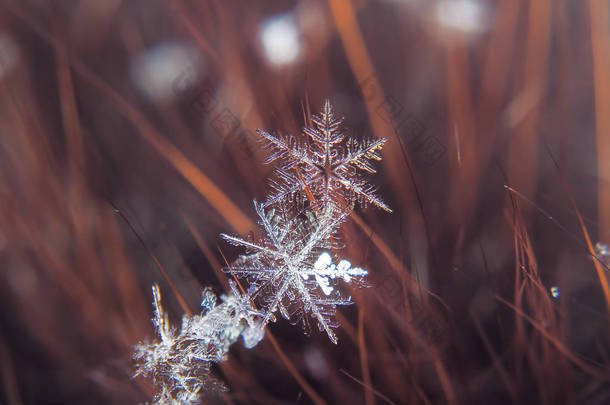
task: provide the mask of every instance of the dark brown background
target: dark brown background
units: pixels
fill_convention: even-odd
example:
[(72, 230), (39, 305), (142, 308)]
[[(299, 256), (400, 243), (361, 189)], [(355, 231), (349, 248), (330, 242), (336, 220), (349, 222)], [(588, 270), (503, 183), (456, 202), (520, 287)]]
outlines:
[[(220, 250), (230, 259), (240, 252), (220, 241), (219, 232), (248, 233), (256, 222), (251, 199), (264, 200), (270, 170), (255, 139), (255, 129), (298, 134), (309, 112), (317, 112), (328, 97), (353, 137), (388, 137), (378, 175), (370, 177), (395, 213), (361, 209), (343, 231), (351, 262), (369, 269), (372, 288), (351, 292), (358, 304), (341, 310), (338, 347), (316, 330), (309, 338), (284, 321), (270, 326), (278, 347), (267, 338), (252, 351), (235, 344), (228, 362), (215, 371), (232, 389), (226, 396), (206, 399), (211, 403), (336, 403), (601, 404), (610, 402), (609, 371), (607, 268), (592, 259), (587, 239), (610, 243), (610, 7), (607, 1), (535, 0), (461, 1), (449, 14), (453, 21), (466, 22), (460, 11), (480, 10), (473, 29), (448, 27), (439, 16), (446, 2), (417, 0), (249, 1), (20, 1), (0, 1), (0, 400), (3, 404), (125, 404), (148, 400), (152, 392), (149, 381), (132, 379), (131, 347), (153, 335), (150, 285), (159, 282), (172, 323), (179, 324), (183, 309), (151, 257), (157, 258), (189, 307), (195, 311), (205, 284), (221, 292), (228, 287), (217, 274), (223, 262)], [(272, 65), (265, 55), (259, 31), (268, 19), (290, 12), (301, 48), (298, 59), (283, 66)], [(164, 68), (155, 82), (138, 85), (143, 62)], [(148, 252), (113, 206), (121, 212), (148, 247)], [(290, 361), (303, 382), (287, 370)]]

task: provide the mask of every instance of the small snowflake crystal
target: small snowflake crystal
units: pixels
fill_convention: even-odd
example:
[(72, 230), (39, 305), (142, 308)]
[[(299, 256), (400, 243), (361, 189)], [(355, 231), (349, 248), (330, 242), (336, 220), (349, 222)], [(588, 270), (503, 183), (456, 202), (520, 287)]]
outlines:
[(136, 375), (150, 376), (161, 389), (155, 399), (155, 404), (198, 404), (201, 393), (224, 391), (227, 387), (210, 375), (210, 364), (225, 361), (230, 346), (242, 335), (246, 348), (252, 348), (265, 336), (261, 323), (254, 318), (264, 315), (251, 307), (249, 295), (241, 293), (231, 284), (233, 294), (221, 296), (223, 302), (217, 306), (215, 297), (209, 288), (204, 290), (202, 304), (203, 310), (201, 314), (192, 316), (184, 315), (180, 333), (175, 333), (170, 326), (162, 306), (159, 288), (155, 285), (153, 291), (155, 314), (153, 322), (162, 341), (158, 342), (137, 344), (134, 357), (137, 363)]
[(311, 197), (325, 205), (334, 202), (350, 204), (356, 202), (366, 205), (370, 204), (391, 213), (391, 209), (376, 195), (376, 189), (357, 174), (359, 170), (369, 173), (376, 173), (370, 160), (381, 160), (379, 152), (387, 140), (383, 138), (359, 141), (353, 138), (346, 139), (340, 128), (342, 121), (334, 117), (330, 103), (326, 101), (320, 115), (312, 117), (314, 127), (303, 130), (309, 139), (299, 140), (291, 136), (285, 137), (273, 135), (262, 130), (258, 131), (271, 153), (266, 163), (281, 162), (276, 169), (277, 179), (270, 184), (274, 191), (265, 204), (266, 207), (287, 199), (293, 198), (302, 203), (309, 193)]

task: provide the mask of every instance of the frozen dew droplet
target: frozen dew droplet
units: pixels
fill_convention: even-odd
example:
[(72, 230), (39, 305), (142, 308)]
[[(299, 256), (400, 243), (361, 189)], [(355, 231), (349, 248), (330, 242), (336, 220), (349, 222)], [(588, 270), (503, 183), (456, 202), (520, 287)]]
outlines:
[(597, 242), (595, 246), (595, 252), (596, 252), (598, 256), (608, 256), (608, 246), (600, 242)]
[(331, 294), (334, 288), (330, 286), (328, 277), (321, 276), (317, 274), (316, 273), (315, 278), (319, 286), (327, 296)]
[(350, 269), (351, 265), (351, 264), (348, 260), (344, 260), (344, 259), (340, 261), (337, 267), (338, 271), (341, 273), (346, 272)]
[(332, 263), (332, 259), (329, 253), (325, 252), (321, 253), (314, 265), (315, 270), (326, 270)]
[(560, 294), (560, 291), (558, 286), (552, 286), (550, 289), (551, 296), (556, 299), (559, 298)]

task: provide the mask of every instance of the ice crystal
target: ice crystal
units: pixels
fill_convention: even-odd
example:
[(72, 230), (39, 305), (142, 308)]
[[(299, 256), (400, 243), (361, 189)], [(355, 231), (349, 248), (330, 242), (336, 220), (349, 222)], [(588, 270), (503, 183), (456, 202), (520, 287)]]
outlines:
[(340, 278), (348, 282), (353, 278), (360, 278), (368, 273), (364, 270), (352, 267), (347, 261), (340, 262), (339, 266), (335, 266), (329, 253), (323, 250), (335, 247), (337, 243), (335, 233), (347, 215), (347, 211), (337, 211), (333, 205), (328, 205), (316, 214), (308, 210), (304, 216), (290, 216), (285, 209), (273, 209), (265, 210), (264, 205), (255, 202), (255, 208), (266, 235), (258, 241), (248, 240), (233, 236), (221, 235), (233, 245), (245, 247), (247, 252), (225, 270), (238, 277), (247, 278), (254, 290), (252, 295), (266, 313), (263, 319), (263, 325), (273, 318), (275, 312), (279, 311), (281, 315), (295, 323), (302, 323), (306, 332), (310, 331), (308, 314), (316, 321), (320, 330), (325, 330), (332, 342), (337, 343), (337, 338), (332, 329), (338, 325), (333, 318), (337, 305), (348, 305), (352, 303), (351, 298), (344, 298), (339, 291), (331, 286), (330, 282)]
[(320, 287), (326, 295), (330, 295), (334, 289), (330, 285), (329, 279), (342, 278), (346, 282), (351, 282), (354, 277), (365, 277), (369, 272), (360, 268), (351, 267), (351, 263), (346, 260), (341, 260), (337, 265), (333, 264), (331, 255), (327, 252), (322, 252), (314, 264), (314, 268), (312, 273)]
[(286, 199), (296, 198), (301, 204), (309, 195), (323, 204), (346, 202), (348, 206), (355, 202), (378, 207), (388, 212), (392, 211), (376, 194), (376, 189), (358, 174), (359, 170), (369, 173), (376, 173), (370, 160), (381, 160), (379, 153), (386, 141), (385, 138), (359, 141), (353, 138), (346, 138), (340, 128), (342, 120), (335, 117), (330, 104), (327, 100), (320, 114), (312, 117), (313, 127), (302, 130), (309, 138), (301, 140), (291, 136), (273, 135), (261, 130), (257, 131), (272, 154), (265, 163), (281, 162), (276, 169), (278, 179), (270, 182), (274, 192), (265, 203), (266, 208)]
[(232, 294), (221, 297), (223, 302), (217, 306), (215, 296), (209, 289), (204, 290), (202, 304), (203, 310), (201, 314), (192, 316), (184, 315), (180, 332), (175, 332), (170, 326), (165, 312), (161, 304), (161, 298), (158, 286), (153, 286), (153, 292), (155, 312), (153, 322), (161, 341), (150, 343), (140, 343), (136, 348), (135, 359), (138, 364), (136, 375), (150, 376), (161, 389), (155, 398), (155, 404), (198, 404), (202, 393), (227, 390), (223, 384), (210, 375), (211, 363), (217, 363), (225, 360), (230, 346), (242, 335), (245, 347), (252, 348), (264, 337), (264, 330), (259, 319), (263, 314), (252, 308), (249, 295), (240, 293), (235, 284), (231, 284)]
[(278, 312), (293, 323), (299, 323), (309, 332), (311, 320), (336, 344), (337, 338), (333, 330), (338, 324), (334, 318), (337, 306), (352, 304), (351, 297), (343, 295), (337, 284), (339, 280), (361, 287), (368, 272), (343, 259), (333, 264), (333, 255), (343, 247), (339, 242), (338, 231), (356, 203), (376, 206), (390, 212), (389, 208), (375, 193), (375, 188), (360, 176), (359, 172), (376, 173), (371, 161), (381, 159), (379, 153), (386, 139), (358, 141), (344, 136), (340, 130), (341, 120), (335, 118), (327, 101), (320, 115), (312, 117), (314, 128), (304, 128), (305, 139), (277, 136), (258, 131), (272, 152), (267, 162), (279, 162), (276, 171), (278, 179), (271, 184), (274, 191), (264, 204), (253, 202), (263, 233), (259, 238), (222, 235), (229, 243), (245, 249), (245, 253), (224, 270), (245, 281), (247, 291), (243, 292), (242, 285), (229, 280), (230, 294), (222, 295), (220, 305), (210, 287), (203, 290), (200, 315), (183, 315), (181, 329), (177, 331), (171, 327), (162, 305), (158, 286), (153, 286), (154, 308), (153, 322), (160, 339), (154, 342), (137, 344), (134, 358), (138, 364), (136, 374), (151, 377), (160, 390), (155, 397), (155, 404), (196, 404), (204, 392), (227, 390), (223, 384), (210, 375), (212, 363), (225, 361), (230, 347), (241, 337), (246, 348), (254, 348), (264, 337), (267, 323), (275, 319)]

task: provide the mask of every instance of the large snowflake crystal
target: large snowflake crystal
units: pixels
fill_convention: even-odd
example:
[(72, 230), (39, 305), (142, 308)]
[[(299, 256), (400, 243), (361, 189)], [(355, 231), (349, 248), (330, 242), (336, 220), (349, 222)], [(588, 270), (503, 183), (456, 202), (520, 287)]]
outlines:
[(391, 213), (391, 209), (376, 195), (376, 189), (358, 174), (359, 169), (368, 173), (375, 173), (371, 160), (381, 161), (379, 153), (386, 141), (385, 138), (359, 141), (345, 136), (340, 130), (342, 120), (334, 117), (329, 101), (326, 101), (320, 115), (311, 117), (315, 127), (303, 129), (308, 138), (301, 141), (291, 136), (284, 137), (270, 134), (261, 130), (257, 131), (271, 152), (266, 164), (277, 160), (282, 163), (276, 169), (278, 180), (272, 181), (271, 186), (274, 191), (264, 205), (267, 207), (290, 198), (295, 198), (301, 203), (307, 198), (321, 201), (322, 206), (338, 202), (340, 206), (357, 202), (364, 205), (373, 205)]
[(351, 297), (344, 298), (338, 289), (330, 285), (340, 278), (347, 282), (360, 279), (368, 273), (360, 268), (352, 268), (349, 262), (341, 261), (337, 267), (332, 263), (332, 259), (326, 249), (336, 249), (337, 243), (334, 234), (347, 215), (345, 211), (336, 212), (334, 205), (328, 205), (317, 212), (307, 211), (302, 215), (292, 216), (283, 208), (265, 210), (263, 204), (254, 203), (266, 236), (258, 240), (246, 240), (235, 236), (221, 235), (228, 241), (237, 246), (245, 247), (247, 252), (225, 270), (236, 276), (248, 279), (251, 284), (252, 298), (256, 300), (266, 313), (263, 319), (263, 325), (273, 318), (277, 310), (285, 318), (295, 323), (301, 323), (308, 334), (310, 328), (308, 315), (316, 321), (320, 330), (325, 330), (332, 342), (337, 343), (337, 338), (332, 329), (338, 325), (334, 318), (337, 305), (348, 305), (352, 303)]

